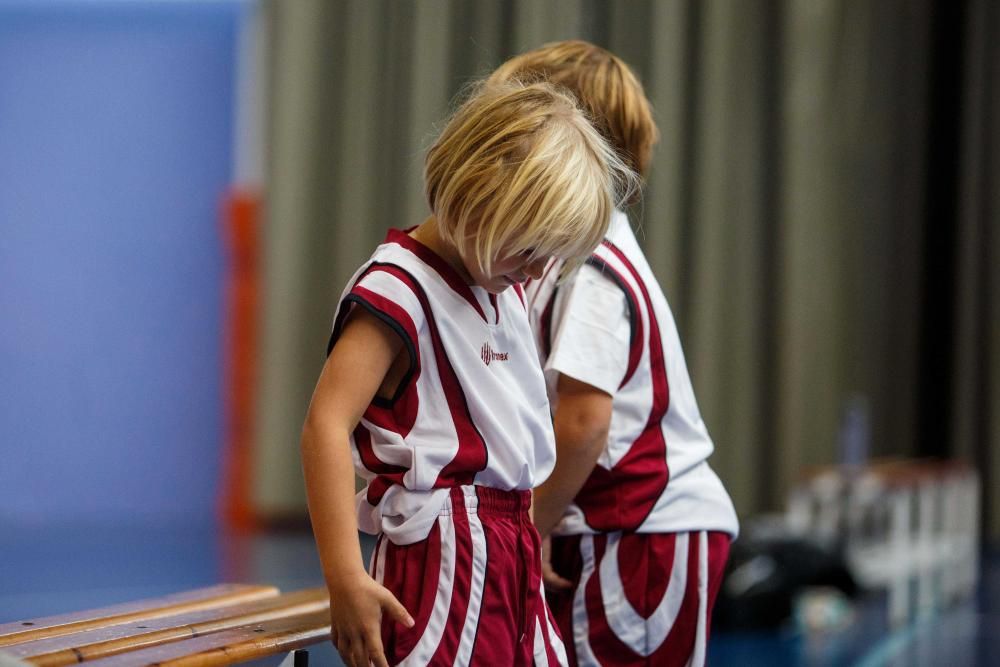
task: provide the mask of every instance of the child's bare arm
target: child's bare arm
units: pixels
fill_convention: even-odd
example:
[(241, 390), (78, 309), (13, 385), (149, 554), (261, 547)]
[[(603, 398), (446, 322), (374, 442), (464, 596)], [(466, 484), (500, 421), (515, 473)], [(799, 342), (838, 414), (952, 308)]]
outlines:
[(552, 475), (534, 492), (534, 521), (539, 532), (544, 538), (555, 527), (567, 507), (585, 483), (606, 443), (612, 414), (612, 397), (604, 391), (565, 375), (560, 375), (557, 387), (558, 403), (554, 418), (554, 425), (557, 450), (557, 460)]
[(402, 341), (390, 328), (362, 308), (356, 308), (325, 364), (313, 395), (302, 433), (301, 449), (310, 515), (331, 600), (331, 616), (333, 640), (347, 665), (386, 665), (380, 634), (380, 623), (383, 610), (405, 625), (413, 625), (412, 618), (392, 594), (369, 576), (362, 562), (354, 503), (355, 488), (349, 438), (402, 348)]

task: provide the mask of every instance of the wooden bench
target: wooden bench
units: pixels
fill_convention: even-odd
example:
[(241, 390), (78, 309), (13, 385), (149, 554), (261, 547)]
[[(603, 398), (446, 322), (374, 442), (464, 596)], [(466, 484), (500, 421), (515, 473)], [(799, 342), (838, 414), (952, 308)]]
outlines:
[(282, 594), (276, 587), (226, 584), (98, 609), (0, 625), (0, 667), (10, 665), (59, 666), (83, 662), (94, 667), (157, 665), (176, 667), (200, 667), (257, 661), (261, 664), (276, 664), (290, 653), (308, 645), (330, 640), (329, 600), (325, 589), (317, 588)]

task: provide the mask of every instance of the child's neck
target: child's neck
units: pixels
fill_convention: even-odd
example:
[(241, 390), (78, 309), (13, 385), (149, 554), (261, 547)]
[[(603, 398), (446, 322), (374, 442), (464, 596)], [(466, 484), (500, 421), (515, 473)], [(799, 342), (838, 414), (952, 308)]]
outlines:
[(431, 250), (450, 265), (466, 283), (473, 284), (473, 280), (466, 270), (461, 257), (456, 247), (441, 236), (436, 217), (432, 214), (421, 224), (409, 232), (410, 236)]

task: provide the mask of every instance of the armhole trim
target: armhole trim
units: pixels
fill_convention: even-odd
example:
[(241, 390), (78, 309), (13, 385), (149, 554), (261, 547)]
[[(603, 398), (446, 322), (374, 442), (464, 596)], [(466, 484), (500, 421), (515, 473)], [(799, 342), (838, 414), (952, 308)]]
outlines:
[(590, 256), (585, 263), (596, 268), (601, 271), (602, 276), (606, 277), (616, 284), (621, 290), (625, 297), (628, 309), (630, 328), (630, 345), (635, 344), (635, 339), (640, 329), (638, 325), (639, 312), (637, 304), (631, 290), (619, 273), (604, 260), (596, 256)]
[(410, 387), (417, 367), (417, 352), (415, 343), (410, 337), (401, 323), (375, 306), (363, 297), (356, 294), (349, 294), (342, 300), (341, 313), (330, 337), (327, 347), (327, 358), (331, 352), (352, 309), (347, 307), (350, 303), (362, 306), (366, 310), (388, 326), (398, 335), (407, 351), (409, 362), (408, 368), (391, 398), (387, 399), (376, 394), (372, 400), (372, 404), (382, 408), (391, 409)]

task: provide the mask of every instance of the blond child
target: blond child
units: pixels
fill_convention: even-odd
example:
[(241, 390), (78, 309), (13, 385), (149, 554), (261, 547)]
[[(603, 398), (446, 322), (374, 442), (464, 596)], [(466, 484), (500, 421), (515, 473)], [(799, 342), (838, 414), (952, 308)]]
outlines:
[[(738, 522), (730, 498), (706, 461), (714, 447), (699, 413), (670, 308), (621, 209), (613, 212), (602, 244), (578, 270), (569, 272), (557, 258), (526, 288), (529, 310), (554, 412), (558, 458), (552, 475), (536, 490), (534, 516), (541, 535), (552, 533), (551, 566), (543, 565), (551, 605), (566, 644), (571, 665), (703, 665), (711, 611)], [(623, 160), (644, 177), (658, 132), (640, 82), (623, 61), (605, 50), (582, 41), (552, 43), (510, 59), (489, 80), (546, 80), (570, 89)]]
[[(458, 109), (426, 156), (425, 188), (432, 215), (417, 228), (392, 232), (348, 283), (335, 316), (328, 357), (317, 384), (303, 430), (302, 451), (310, 512), (330, 596), (333, 641), (347, 665), (447, 665), (486, 661), (499, 665), (565, 664), (565, 652), (547, 610), (541, 585), (540, 541), (528, 515), (531, 489), (546, 478), (554, 466), (555, 448), (543, 375), (539, 369), (521, 285), (528, 277), (539, 277), (550, 257), (573, 263), (589, 255), (604, 235), (620, 188), (636, 178), (596, 132), (570, 96), (545, 83), (483, 85)], [(357, 529), (379, 536), (368, 573), (361, 562)], [(367, 483), (355, 499), (354, 471)]]

